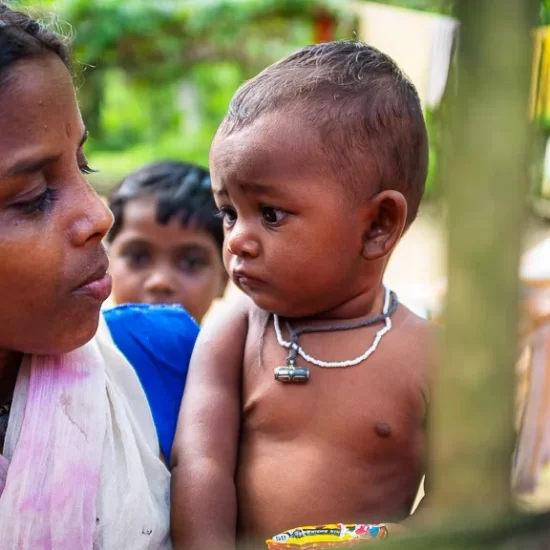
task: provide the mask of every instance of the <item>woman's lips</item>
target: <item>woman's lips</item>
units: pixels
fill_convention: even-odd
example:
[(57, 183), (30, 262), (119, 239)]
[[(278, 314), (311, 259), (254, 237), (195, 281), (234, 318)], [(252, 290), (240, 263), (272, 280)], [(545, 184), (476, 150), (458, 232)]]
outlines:
[(108, 273), (104, 273), (103, 275), (82, 285), (75, 290), (75, 293), (82, 295), (86, 295), (95, 300), (103, 303), (110, 296), (112, 289), (112, 278)]

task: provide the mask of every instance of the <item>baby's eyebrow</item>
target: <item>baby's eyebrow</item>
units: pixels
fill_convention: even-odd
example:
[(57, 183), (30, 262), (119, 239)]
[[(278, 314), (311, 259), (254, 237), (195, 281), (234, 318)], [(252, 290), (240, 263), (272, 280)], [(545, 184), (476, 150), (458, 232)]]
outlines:
[(214, 196), (221, 196), (226, 197), (229, 195), (225, 186), (221, 185), (222, 186), (212, 186), (212, 191)]
[(278, 187), (259, 183), (251, 182), (240, 182), (239, 186), (243, 192), (253, 194), (261, 195), (265, 195), (273, 197), (281, 197), (283, 194)]
[[(284, 197), (284, 193), (276, 186), (254, 182), (241, 181), (236, 183), (242, 192), (252, 195), (262, 195), (273, 198), (280, 198)], [(229, 194), (226, 186), (222, 184), (213, 186), (213, 193), (215, 197), (227, 197)]]

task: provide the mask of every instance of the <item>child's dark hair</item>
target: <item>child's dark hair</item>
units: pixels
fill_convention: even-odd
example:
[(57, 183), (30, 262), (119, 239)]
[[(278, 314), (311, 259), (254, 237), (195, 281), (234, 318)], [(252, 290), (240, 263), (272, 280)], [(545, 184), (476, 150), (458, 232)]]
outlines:
[(298, 117), (310, 127), (316, 128), (325, 154), (337, 179), (341, 180), (355, 201), (382, 190), (393, 189), (403, 192), (408, 202), (408, 225), (415, 219), (424, 190), (428, 165), (428, 148), (426, 127), (420, 102), (416, 89), (389, 57), (372, 47), (357, 41), (341, 41), (308, 46), (272, 65), (240, 88), (232, 100), (227, 117), (220, 128), (220, 132), (230, 133), (252, 123), (264, 114), (285, 110)]
[(37, 57), (52, 54), (59, 57), (69, 70), (71, 70), (71, 57), (69, 49), (64, 39), (48, 29), (27, 15), (11, 9), (4, 3), (0, 1), (0, 87), (7, 83), (9, 76), (7, 69), (17, 62), (27, 58)]
[(109, 205), (114, 215), (114, 224), (107, 238), (110, 243), (114, 240), (123, 226), (125, 205), (131, 200), (145, 196), (152, 196), (156, 201), (156, 217), (159, 224), (167, 224), (174, 216), (178, 217), (183, 225), (205, 230), (213, 236), (221, 251), (223, 246), (223, 224), (221, 219), (215, 215), (216, 207), (212, 193), (210, 175), (207, 170), (196, 165), (174, 161), (163, 161), (142, 167), (127, 176), (110, 196)]

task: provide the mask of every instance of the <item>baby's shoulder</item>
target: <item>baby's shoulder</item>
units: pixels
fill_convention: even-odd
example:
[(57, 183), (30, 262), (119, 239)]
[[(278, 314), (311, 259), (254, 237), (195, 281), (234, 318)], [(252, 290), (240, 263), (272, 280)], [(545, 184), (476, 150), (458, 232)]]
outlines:
[(243, 350), (245, 345), (260, 331), (258, 327), (265, 323), (264, 318), (268, 315), (258, 308), (250, 298), (239, 290), (216, 305), (209, 314), (202, 328), (199, 340), (201, 344), (218, 346), (222, 344), (230, 350)]
[(442, 335), (441, 327), (425, 319), (418, 316), (405, 307), (401, 305), (394, 320), (392, 329), (388, 335), (391, 345), (386, 348), (388, 353), (392, 355), (392, 363), (399, 365), (400, 370), (403, 374), (407, 373), (428, 391), (437, 363), (438, 358), (439, 342)]
[(421, 350), (429, 351), (435, 345), (442, 334), (442, 328), (438, 325), (414, 313), (405, 306), (401, 305), (397, 313), (393, 326), (393, 330), (394, 334), (398, 334), (400, 339), (402, 339), (409, 345), (415, 345)]

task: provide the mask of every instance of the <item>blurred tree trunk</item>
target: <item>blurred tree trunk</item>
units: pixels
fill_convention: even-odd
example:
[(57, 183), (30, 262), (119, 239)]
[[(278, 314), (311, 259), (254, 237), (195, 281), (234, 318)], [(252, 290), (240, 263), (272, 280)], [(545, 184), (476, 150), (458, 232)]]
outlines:
[(522, 217), (527, 188), (528, 92), (531, 47), (530, 30), (536, 23), (538, 0), (461, 0), (457, 5), (457, 15), (462, 24), (458, 63), (458, 96), (451, 100), (450, 129), (443, 177), (448, 204), (449, 240), (449, 287), (446, 320), (445, 352), (437, 375), (430, 425), (431, 463), (428, 473), (435, 518), (494, 518), (509, 510), (511, 461), (513, 452), (513, 397), (517, 334), (518, 267)]
[(95, 63), (88, 63), (89, 67), (86, 67), (80, 70), (76, 80), (80, 106), (84, 122), (91, 136), (95, 139), (101, 139), (102, 135), (101, 116), (101, 106), (104, 98), (105, 78), (105, 71), (101, 69), (102, 61)]

